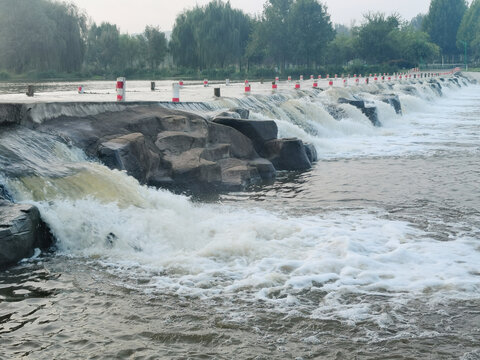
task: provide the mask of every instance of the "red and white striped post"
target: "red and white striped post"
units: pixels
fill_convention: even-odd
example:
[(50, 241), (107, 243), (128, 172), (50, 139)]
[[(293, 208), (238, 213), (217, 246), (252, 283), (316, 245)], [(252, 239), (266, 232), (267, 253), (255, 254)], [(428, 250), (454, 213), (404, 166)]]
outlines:
[(300, 89), (300, 83), (298, 80), (295, 85), (295, 89), (298, 90)]
[(329, 86), (332, 87), (333, 87), (333, 81), (331, 80), (329, 80)]
[(126, 78), (124, 77), (118, 77), (116, 83), (117, 101), (121, 102), (125, 101), (126, 85)]
[(355, 83), (358, 87), (359, 83), (359, 78), (355, 78)]
[(304, 76), (302, 75), (300, 75), (300, 81), (303, 81), (304, 80)]
[(83, 85), (79, 85), (78, 88), (78, 93), (80, 94), (84, 94), (84, 90)]
[(291, 82), (292, 78), (291, 76), (288, 76), (288, 82)]
[(277, 90), (277, 86), (278, 88), (276, 81), (273, 81), (272, 84), (272, 90)]
[(180, 84), (178, 83), (173, 83), (172, 86), (172, 102), (176, 103), (180, 102)]
[(180, 87), (183, 87), (184, 86), (184, 82), (185, 81), (181, 80), (179, 82)]
[(204, 87), (208, 87), (209, 83), (208, 79), (204, 79), (203, 83)]
[(318, 88), (318, 81), (317, 80), (313, 80), (313, 88)]
[(314, 75), (310, 75), (310, 80), (314, 80)]
[(250, 93), (251, 91), (251, 86), (248, 80), (245, 80), (245, 93)]
[(330, 77), (329, 74), (327, 74), (326, 77), (327, 81)]
[(277, 77), (279, 76), (275, 77), (275, 82), (279, 82), (279, 77)]
[(348, 84), (348, 80), (347, 79), (343, 79), (343, 85), (345, 88)]

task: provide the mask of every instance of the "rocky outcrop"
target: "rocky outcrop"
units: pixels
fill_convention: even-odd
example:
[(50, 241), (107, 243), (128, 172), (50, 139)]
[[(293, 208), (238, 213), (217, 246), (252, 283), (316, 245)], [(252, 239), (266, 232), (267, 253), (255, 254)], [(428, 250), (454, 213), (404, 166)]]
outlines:
[(38, 127), (38, 130), (56, 134), (86, 151), (88, 155), (98, 158), (109, 167), (125, 171), (136, 178), (142, 183), (159, 187), (187, 189), (194, 191), (234, 190), (243, 188), (253, 183), (274, 178), (276, 169), (270, 162), (259, 155), (256, 146), (261, 149), (263, 143), (276, 137), (277, 129), (273, 121), (257, 123), (253, 120), (224, 119), (218, 122), (208, 121), (194, 114), (162, 108), (154, 105), (132, 107), (118, 112), (109, 112), (86, 117), (64, 116), (46, 122)]
[(35, 248), (45, 249), (52, 245), (52, 238), (47, 227), (40, 218), (40, 214), (37, 208), (31, 205), (27, 205), (13, 204), (4, 200), (0, 200), (0, 269), (16, 263), (21, 259), (32, 256)]

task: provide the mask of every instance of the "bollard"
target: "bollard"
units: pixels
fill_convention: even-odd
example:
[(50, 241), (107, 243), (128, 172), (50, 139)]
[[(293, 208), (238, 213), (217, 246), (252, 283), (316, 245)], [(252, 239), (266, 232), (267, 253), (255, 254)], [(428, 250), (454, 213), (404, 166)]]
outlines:
[(303, 81), (304, 80), (304, 76), (302, 75), (300, 75), (300, 81)]
[(78, 93), (80, 94), (84, 94), (84, 90), (83, 85), (80, 85), (78, 88)]
[(310, 80), (313, 80), (314, 79), (314, 75), (310, 75)]
[(183, 87), (184, 86), (184, 82), (185, 81), (181, 80), (179, 82), (180, 87)]
[(214, 96), (218, 98), (219, 97), (221, 97), (221, 92), (220, 88), (214, 88)]
[(328, 73), (326, 76), (326, 79), (329, 79), (330, 77)]
[(276, 90), (277, 88), (277, 86), (276, 81), (273, 81), (272, 84), (272, 90)]
[(126, 78), (124, 77), (121, 77), (117, 78), (116, 88), (117, 94), (117, 101), (121, 102), (125, 101), (126, 95)]
[(347, 84), (347, 79), (343, 79), (343, 86), (346, 87), (348, 83)]
[(248, 80), (245, 80), (245, 93), (250, 93), (251, 89), (251, 85), (250, 85)]
[(318, 88), (318, 83), (315, 79), (313, 82), (313, 88)]
[(229, 86), (230, 84), (230, 79), (226, 79), (225, 82), (226, 86)]
[(179, 94), (180, 90), (180, 86), (179, 83), (173, 83), (172, 86), (172, 102), (176, 103), (180, 102), (180, 98)]
[(329, 86), (332, 87), (333, 87), (333, 82), (331, 79), (329, 82)]
[(357, 77), (355, 80), (355, 83), (358, 87), (359, 83), (359, 79)]
[(318, 75), (318, 78), (319, 80), (323, 78), (322, 77), (321, 75)]
[(291, 82), (292, 79), (291, 76), (288, 76), (288, 82)]
[(378, 80), (378, 79), (375, 75), (374, 80), (376, 83)]
[(204, 85), (204, 87), (208, 87), (208, 79), (204, 79), (203, 83)]
[(279, 76), (275, 77), (275, 82), (279, 82), (279, 77), (277, 77)]
[(297, 81), (295, 85), (295, 89), (298, 90), (300, 89), (300, 83)]
[(334, 76), (335, 80), (339, 77), (338, 76), (336, 73)]
[(151, 91), (155, 91), (155, 86), (156, 86), (155, 82), (152, 81), (151, 84)]
[(27, 89), (26, 95), (29, 97), (33, 97), (34, 95), (34, 87), (33, 85), (29, 85), (28, 84)]

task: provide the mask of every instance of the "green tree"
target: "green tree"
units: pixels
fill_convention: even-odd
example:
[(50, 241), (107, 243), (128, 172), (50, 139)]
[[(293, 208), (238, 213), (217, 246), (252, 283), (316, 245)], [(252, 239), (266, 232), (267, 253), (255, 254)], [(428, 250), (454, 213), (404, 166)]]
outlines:
[(293, 49), (293, 57), (297, 64), (306, 65), (308, 68), (313, 62), (317, 62), (326, 54), (326, 44), (333, 40), (335, 33), (326, 8), (316, 0), (296, 0), (292, 5), (288, 18), (291, 39), (290, 43)]
[(448, 55), (454, 55), (458, 53), (458, 50), (456, 44), (458, 30), (463, 17), (466, 11), (467, 7), (465, 0), (432, 0), (430, 4), (429, 11), (424, 20), (423, 25), (423, 29), (429, 34), (432, 41), (440, 47), (443, 54)]
[(471, 55), (477, 58), (480, 56), (480, 0), (473, 0), (470, 6), (466, 12), (461, 22), (457, 35), (457, 41), (456, 43), (459, 50), (463, 53), (465, 43), (467, 44), (469, 51)]
[(344, 34), (337, 34), (334, 40), (328, 45), (327, 58), (327, 63), (334, 65), (345, 65), (356, 57), (356, 54), (354, 46), (354, 37)]
[(147, 57), (150, 69), (154, 70), (158, 68), (159, 64), (163, 61), (167, 53), (168, 46), (166, 37), (164, 33), (160, 31), (158, 27), (147, 26), (144, 32), (144, 36), (146, 40), (147, 50)]
[(364, 23), (359, 27), (354, 29), (354, 33), (356, 37), (355, 43), (355, 47), (360, 57), (371, 64), (376, 64), (385, 62), (396, 57), (396, 46), (392, 43), (390, 35), (394, 30), (398, 30), (400, 24), (400, 20), (399, 16), (395, 14), (387, 17), (381, 13), (369, 13), (364, 16)]
[(86, 60), (89, 66), (95, 70), (99, 70), (105, 73), (110, 73), (116, 70), (121, 60), (120, 45), (120, 33), (117, 26), (109, 23), (104, 22), (99, 26), (93, 24), (89, 30), (87, 40), (87, 47)]
[(291, 60), (293, 52), (292, 49), (292, 37), (290, 32), (289, 19), (289, 14), (294, 0), (269, 0), (265, 3), (263, 12), (262, 25), (255, 30), (259, 31), (265, 45), (268, 55), (271, 56), (280, 67), (282, 73), (284, 73), (287, 61)]
[(20, 73), (32, 70), (43, 71), (47, 70), (72, 72), (79, 70), (83, 62), (85, 50), (85, 34), (86, 30), (85, 17), (75, 6), (43, 0), (1, 0), (0, 5), (0, 67)]

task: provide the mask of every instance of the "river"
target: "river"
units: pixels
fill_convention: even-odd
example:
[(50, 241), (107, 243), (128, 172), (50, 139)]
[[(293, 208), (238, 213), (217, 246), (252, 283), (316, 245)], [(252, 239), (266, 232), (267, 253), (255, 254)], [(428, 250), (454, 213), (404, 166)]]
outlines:
[[(32, 174), (0, 174), (0, 178), (18, 201), (36, 204), (58, 240), (56, 252), (37, 255), (0, 274), (0, 334), (3, 358), (11, 359), (476, 359), (480, 359), (480, 85), (457, 86), (451, 84), (442, 88), (442, 97), (418, 85), (415, 95), (392, 89), (401, 99), (403, 116), (365, 92), (377, 106), (382, 127), (375, 127), (354, 107), (342, 105), (343, 120), (336, 120), (328, 114), (329, 91), (302, 96), (283, 94), (273, 105), (260, 95), (227, 100), (213, 106), (249, 105), (252, 119), (276, 118), (282, 136), (297, 136), (316, 145), (320, 159), (311, 171), (300, 173), (281, 173), (274, 183), (207, 198), (195, 198), (140, 186), (136, 180), (86, 158), (80, 151), (26, 129), (5, 131), (0, 137), (0, 154), (15, 150)], [(2, 102), (10, 97), (5, 89)]]

